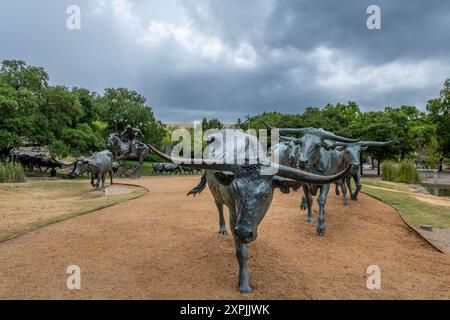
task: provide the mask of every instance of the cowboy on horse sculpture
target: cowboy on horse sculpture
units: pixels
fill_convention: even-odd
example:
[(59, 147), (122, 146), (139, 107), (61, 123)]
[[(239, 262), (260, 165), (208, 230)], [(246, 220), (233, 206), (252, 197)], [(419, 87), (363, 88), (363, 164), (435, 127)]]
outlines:
[(144, 137), (140, 129), (136, 128), (132, 128), (129, 124), (120, 135), (116, 133), (111, 133), (107, 141), (107, 145), (109, 150), (113, 152), (114, 158), (119, 164), (120, 168), (124, 168), (124, 160), (133, 159), (138, 160), (138, 164), (132, 169), (132, 173), (137, 175), (141, 166), (142, 166), (144, 160), (149, 154), (149, 149), (147, 145), (137, 139), (141, 137)]

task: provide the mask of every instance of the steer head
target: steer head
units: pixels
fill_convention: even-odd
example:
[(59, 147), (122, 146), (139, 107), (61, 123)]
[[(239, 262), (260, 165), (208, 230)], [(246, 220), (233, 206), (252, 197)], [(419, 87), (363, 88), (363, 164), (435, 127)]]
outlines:
[(274, 187), (278, 187), (284, 192), (288, 191), (290, 186), (298, 186), (303, 182), (308, 183), (327, 184), (339, 179), (347, 174), (350, 169), (350, 166), (340, 173), (332, 176), (324, 176), (312, 174), (295, 168), (285, 166), (266, 160), (253, 164), (238, 164), (218, 163), (203, 159), (188, 159), (176, 158), (166, 155), (149, 144), (149, 148), (160, 157), (173, 163), (181, 164), (186, 167), (218, 171), (214, 173), (217, 182), (227, 187), (234, 199), (237, 219), (234, 229), (235, 236), (244, 243), (248, 243), (256, 239), (258, 225), (265, 215), (269, 207), (272, 200)]
[(70, 174), (69, 177), (73, 179), (74, 178), (82, 174), (88, 170), (89, 159), (85, 159), (84, 157), (80, 157), (76, 162), (75, 161), (74, 168)]
[(297, 166), (298, 160), (299, 160), (299, 156), (300, 140), (295, 138), (284, 136), (280, 136), (280, 145), (284, 145), (286, 148), (284, 151), (289, 165), (294, 167)]
[[(278, 130), (280, 134), (296, 134), (298, 138), (293, 138), (298, 140), (298, 166), (303, 169), (308, 170), (313, 165), (319, 161), (320, 157), (320, 149), (323, 148), (327, 150), (334, 149), (337, 145), (337, 143), (355, 143), (360, 141), (362, 139), (351, 139), (335, 135), (334, 133), (322, 129), (312, 128), (299, 128), (295, 129), (289, 128), (275, 128), (267, 124), (265, 125), (274, 130)], [(324, 140), (329, 140), (335, 142), (332, 144), (327, 144)]]
[(386, 146), (393, 142), (395, 138), (391, 140), (383, 142), (373, 141), (361, 141), (354, 143), (346, 143), (338, 142), (333, 144), (333, 146), (344, 152), (344, 156), (351, 162), (354, 168), (360, 166), (360, 157), (361, 151), (365, 150), (370, 146)]

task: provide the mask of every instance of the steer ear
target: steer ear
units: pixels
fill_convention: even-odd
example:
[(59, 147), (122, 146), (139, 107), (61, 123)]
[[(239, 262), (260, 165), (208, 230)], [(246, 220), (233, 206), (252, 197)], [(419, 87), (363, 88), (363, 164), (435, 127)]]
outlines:
[(234, 175), (230, 173), (220, 172), (216, 172), (214, 175), (218, 182), (225, 186), (226, 186), (230, 185), (234, 178)]

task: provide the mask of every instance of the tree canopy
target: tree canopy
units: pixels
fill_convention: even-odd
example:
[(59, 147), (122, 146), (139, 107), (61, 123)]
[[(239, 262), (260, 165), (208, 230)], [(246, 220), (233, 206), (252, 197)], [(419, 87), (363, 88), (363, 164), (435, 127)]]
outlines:
[(50, 86), (47, 72), (43, 68), (31, 66), (20, 60), (5, 60), (1, 62), (0, 77), (0, 156), (5, 157), (12, 149), (25, 145), (46, 145), (54, 156), (64, 157), (70, 155), (77, 156), (82, 154), (86, 155), (105, 148), (105, 139), (109, 133), (120, 131), (128, 124), (140, 128), (145, 136), (144, 140), (160, 146), (165, 133), (165, 129), (162, 123), (156, 120), (151, 107), (145, 104), (145, 98), (136, 92), (125, 88), (109, 88), (101, 95), (84, 88), (68, 88), (60, 85)]

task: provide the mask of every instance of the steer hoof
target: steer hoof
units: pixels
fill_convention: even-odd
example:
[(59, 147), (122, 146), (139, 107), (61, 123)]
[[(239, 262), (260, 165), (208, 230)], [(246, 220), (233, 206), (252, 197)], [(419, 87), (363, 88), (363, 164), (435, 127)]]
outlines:
[(251, 293), (252, 291), (251, 287), (247, 285), (241, 285), (239, 291), (240, 289), (240, 293), (244, 294)]
[(323, 236), (324, 235), (326, 230), (325, 226), (322, 226), (318, 225), (316, 231), (319, 236)]
[(310, 218), (309, 215), (306, 220), (307, 224), (313, 224), (313, 220), (311, 216)]
[(219, 232), (217, 232), (221, 235), (226, 236), (228, 235), (227, 230), (219, 230)]

